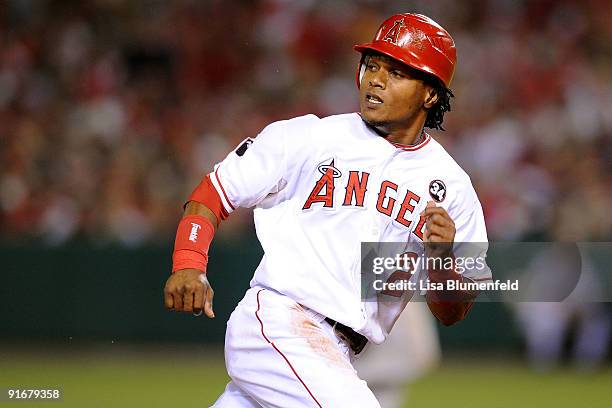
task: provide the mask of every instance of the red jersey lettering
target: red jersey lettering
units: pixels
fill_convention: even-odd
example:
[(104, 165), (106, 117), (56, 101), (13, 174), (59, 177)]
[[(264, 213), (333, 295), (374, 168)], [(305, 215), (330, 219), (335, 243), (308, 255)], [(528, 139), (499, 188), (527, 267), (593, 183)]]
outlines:
[(376, 207), (379, 212), (388, 216), (391, 216), (396, 200), (389, 196), (387, 204), (385, 207), (384, 203), (386, 196), (387, 189), (391, 189), (397, 192), (398, 185), (385, 179), (381, 185), (380, 191), (378, 197), (377, 205)]
[[(356, 206), (363, 207), (364, 203), (365, 194), (367, 190), (367, 184), (369, 176), (369, 173), (365, 172), (361, 173), (361, 178), (358, 171), (349, 171), (349, 177), (348, 182), (346, 188), (346, 192), (344, 201), (343, 205), (346, 206), (354, 205)], [(353, 205), (353, 196), (355, 198), (355, 202)]]

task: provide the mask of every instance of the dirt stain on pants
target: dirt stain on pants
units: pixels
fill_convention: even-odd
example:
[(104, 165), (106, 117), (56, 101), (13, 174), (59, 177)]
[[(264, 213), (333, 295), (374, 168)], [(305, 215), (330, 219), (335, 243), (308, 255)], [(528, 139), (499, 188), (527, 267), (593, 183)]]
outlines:
[(299, 336), (304, 338), (315, 353), (320, 356), (333, 365), (349, 370), (356, 375), (356, 373), (347, 356), (343, 354), (338, 344), (329, 337), (328, 333), (318, 323), (313, 320), (299, 304), (297, 304), (291, 308), (292, 322), (292, 328), (294, 333)]

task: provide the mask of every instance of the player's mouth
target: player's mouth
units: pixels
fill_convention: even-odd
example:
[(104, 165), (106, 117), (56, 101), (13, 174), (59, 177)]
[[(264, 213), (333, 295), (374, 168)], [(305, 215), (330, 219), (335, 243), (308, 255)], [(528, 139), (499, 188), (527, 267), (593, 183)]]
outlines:
[(368, 107), (373, 108), (383, 104), (384, 102), (382, 98), (375, 94), (370, 92), (366, 92), (365, 96), (365, 100)]

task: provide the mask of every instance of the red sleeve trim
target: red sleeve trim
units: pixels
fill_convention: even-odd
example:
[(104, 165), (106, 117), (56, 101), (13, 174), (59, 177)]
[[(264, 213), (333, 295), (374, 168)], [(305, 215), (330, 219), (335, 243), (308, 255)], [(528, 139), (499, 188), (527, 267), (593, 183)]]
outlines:
[(233, 211), (235, 208), (229, 199), (225, 190), (218, 176), (218, 167), (215, 171), (214, 176), (215, 174), (215, 178), (222, 192), (227, 203)]
[(221, 199), (211, 180), (209, 175), (207, 175), (191, 194), (188, 199), (190, 201), (194, 201), (203, 204), (213, 212), (217, 219), (217, 226), (219, 225), (220, 221), (228, 218), (229, 214), (224, 207)]

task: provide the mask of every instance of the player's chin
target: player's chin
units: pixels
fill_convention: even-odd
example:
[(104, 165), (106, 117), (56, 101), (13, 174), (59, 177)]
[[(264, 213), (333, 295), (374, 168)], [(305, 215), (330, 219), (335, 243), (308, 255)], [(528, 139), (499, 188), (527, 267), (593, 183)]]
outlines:
[(389, 123), (387, 116), (378, 111), (373, 112), (367, 109), (361, 109), (361, 115), (362, 119), (369, 125), (375, 127), (383, 127)]

